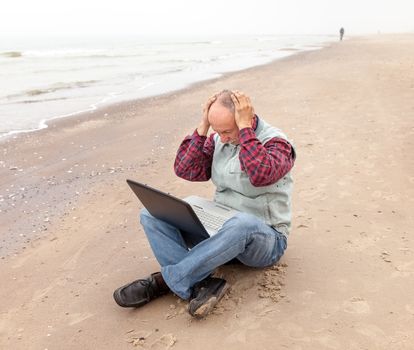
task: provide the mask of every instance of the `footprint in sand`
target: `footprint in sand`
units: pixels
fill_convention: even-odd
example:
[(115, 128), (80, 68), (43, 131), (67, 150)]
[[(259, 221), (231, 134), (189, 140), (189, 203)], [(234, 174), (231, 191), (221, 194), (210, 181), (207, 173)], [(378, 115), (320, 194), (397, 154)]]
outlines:
[(291, 322), (285, 322), (281, 321), (276, 327), (277, 331), (288, 336), (290, 339), (304, 342), (308, 343), (312, 340), (308, 334), (310, 334), (304, 330), (299, 324)]
[(174, 305), (176, 304), (171, 304), (169, 307), (169, 312), (165, 315), (165, 319), (168, 320), (176, 317), (185, 313), (186, 309), (184, 306)]
[(407, 304), (405, 307), (406, 311), (411, 314), (414, 315), (414, 305), (412, 304)]
[(151, 344), (150, 348), (156, 350), (164, 350), (169, 349), (173, 347), (177, 341), (177, 340), (173, 334), (165, 334)]
[(340, 180), (336, 182), (338, 183), (337, 184), (342, 187), (344, 187), (349, 186), (349, 185), (348, 181)]
[(314, 291), (310, 290), (305, 290), (301, 293), (302, 299), (307, 300), (311, 299), (316, 293)]
[(314, 339), (320, 343), (324, 348), (331, 349), (342, 349), (342, 345), (343, 346), (333, 335), (327, 334), (321, 334), (314, 337)]
[(87, 244), (83, 244), (72, 256), (63, 263), (62, 268), (63, 270), (70, 271), (74, 270), (77, 266), (77, 263), (80, 256), (84, 250), (86, 248)]
[(328, 196), (324, 189), (325, 185), (324, 186), (323, 184), (316, 188), (311, 188), (308, 190), (303, 191), (299, 193), (299, 196), (303, 199), (308, 202), (313, 202), (317, 200), (325, 200)]
[(380, 255), (381, 258), (384, 262), (391, 263), (392, 261), (390, 257), (390, 254), (386, 251), (384, 250)]
[(309, 174), (314, 172), (314, 170), (315, 166), (313, 164), (309, 164), (307, 165), (302, 169), (305, 174)]
[(341, 249), (353, 252), (361, 252), (367, 250), (371, 248), (375, 245), (375, 240), (371, 237), (364, 234), (360, 234), (360, 237), (356, 237), (352, 240), (348, 240), (346, 245), (340, 247), (340, 250)]
[[(251, 336), (251, 334), (259, 332), (261, 327), (261, 322), (256, 322), (252, 321), (251, 315), (244, 314), (245, 317), (241, 317), (237, 319), (236, 323), (234, 325), (234, 331), (230, 332), (226, 335), (224, 343), (229, 344), (236, 345), (237, 349), (237, 345), (244, 344)], [(227, 347), (222, 347), (225, 348)]]
[(354, 297), (349, 300), (348, 300), (343, 303), (344, 311), (349, 313), (356, 314), (365, 314), (370, 313), (370, 307), (368, 303), (362, 298), (358, 297)]
[(95, 315), (91, 313), (74, 313), (76, 314), (71, 314), (69, 317), (69, 325), (71, 326), (80, 323), (85, 320)]
[(172, 333), (162, 335), (162, 336), (157, 338), (158, 333), (158, 329), (152, 330), (142, 330), (136, 331), (132, 329), (132, 330), (125, 332), (129, 336), (126, 340), (127, 342), (132, 344), (133, 346), (145, 349), (162, 350), (166, 350), (170, 349), (174, 346), (177, 341), (176, 337)]
[(373, 192), (371, 196), (374, 198), (378, 199), (382, 197), (383, 193), (381, 191), (377, 190)]
[(352, 197), (352, 193), (348, 191), (338, 191), (338, 197), (341, 199), (348, 197)]
[(387, 345), (389, 345), (390, 341), (387, 337), (383, 330), (379, 327), (373, 324), (372, 324), (358, 323), (360, 324), (356, 324), (354, 328), (356, 331), (358, 333), (369, 339), (369, 341), (372, 346), (372, 348), (380, 348), (378, 347), (384, 348), (382, 347), (387, 348)]
[(404, 277), (402, 278), (410, 277), (414, 272), (414, 262), (412, 261), (410, 262), (405, 263), (401, 264), (398, 264), (395, 268), (396, 271), (392, 273), (392, 277)]
[(47, 294), (54, 288), (56, 284), (55, 283), (51, 283), (47, 288), (40, 290), (35, 291), (35, 292), (32, 297), (32, 301), (37, 302), (38, 302), (45, 298), (46, 297), (47, 299)]

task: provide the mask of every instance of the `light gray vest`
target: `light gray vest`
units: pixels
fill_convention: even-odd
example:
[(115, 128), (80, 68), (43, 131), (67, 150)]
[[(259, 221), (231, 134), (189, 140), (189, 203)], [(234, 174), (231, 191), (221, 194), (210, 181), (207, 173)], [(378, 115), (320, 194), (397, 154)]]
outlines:
[[(212, 174), (211, 178), (216, 187), (214, 200), (219, 203), (223, 204), (244, 212), (250, 213), (260, 218), (266, 223), (287, 236), (289, 232), (291, 224), (291, 196), (293, 183), (290, 172), (274, 184), (268, 186), (256, 187), (252, 185), (245, 171), (242, 171), (239, 159), (240, 146), (222, 143), (217, 133), (214, 138), (215, 142), (215, 148), (212, 165)], [(278, 129), (258, 118), (258, 123), (255, 133), (259, 141), (263, 144), (275, 137), (282, 138), (288, 141), (287, 137)]]

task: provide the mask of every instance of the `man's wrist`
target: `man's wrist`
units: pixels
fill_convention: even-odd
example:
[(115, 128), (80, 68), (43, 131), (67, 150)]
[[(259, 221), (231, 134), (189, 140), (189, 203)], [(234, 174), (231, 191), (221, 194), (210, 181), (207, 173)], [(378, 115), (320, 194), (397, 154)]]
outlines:
[(251, 128), (252, 126), (250, 122), (250, 124), (248, 123), (242, 123), (238, 126), (239, 130), (241, 130), (245, 128)]
[(199, 125), (197, 129), (196, 129), (198, 134), (200, 135), (198, 136), (207, 136), (208, 130), (209, 130), (209, 126), (203, 125)]
[(239, 132), (239, 139), (241, 144), (245, 144), (244, 143), (249, 141), (253, 139), (251, 138), (256, 138), (255, 131), (251, 128), (253, 127), (245, 127), (247, 128), (240, 129)]

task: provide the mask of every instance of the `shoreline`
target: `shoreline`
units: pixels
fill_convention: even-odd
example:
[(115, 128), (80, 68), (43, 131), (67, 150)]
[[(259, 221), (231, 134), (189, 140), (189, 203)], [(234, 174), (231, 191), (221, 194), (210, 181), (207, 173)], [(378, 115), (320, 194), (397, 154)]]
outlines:
[[(311, 44), (304, 46), (309, 49), (299, 49), (293, 48), (279, 49), (279, 51), (284, 52), (286, 51), (291, 52), (289, 55), (273, 59), (269, 62), (267, 62), (246, 68), (234, 71), (218, 73), (220, 76), (192, 82), (183, 87), (167, 91), (163, 93), (153, 95), (145, 97), (139, 97), (122, 100), (106, 104), (99, 101), (82, 110), (41, 120), (37, 128), (21, 130), (12, 130), (1, 135), (0, 136), (0, 144), (4, 141), (17, 135), (37, 132), (50, 127), (48, 126), (54, 122), (58, 122), (63, 119), (85, 117), (89, 114), (95, 112), (99, 113), (101, 112), (105, 113), (105, 109), (110, 108), (114, 105), (128, 104), (139, 101), (150, 100), (157, 97), (166, 96), (184, 91), (200, 84), (211, 82), (227, 77), (228, 75), (235, 74), (275, 63), (281, 60), (288, 59), (293, 56), (298, 55), (317, 50), (322, 50), (328, 47), (337, 41), (332, 40), (330, 41), (325, 41), (320, 43), (320, 45)], [(101, 100), (101, 101), (106, 99), (105, 95)]]
[[(414, 144), (412, 119), (414, 108), (414, 72), (411, 67), (414, 54), (414, 34), (363, 37), (336, 43), (323, 50), (311, 51), (259, 67), (237, 72), (166, 95), (119, 104), (78, 117), (62, 119), (37, 132), (20, 135), (1, 143), (0, 180), (0, 212), (2, 223), (0, 247), (0, 277), (3, 282), (0, 291), (0, 349), (131, 349), (137, 346), (147, 349), (225, 348), (230, 350), (258, 348), (321, 349), (358, 349), (411, 350), (414, 346), (414, 305), (411, 293), (414, 288), (414, 240), (412, 236), (414, 203)], [(228, 280), (232, 288), (211, 315), (202, 321), (192, 319), (186, 310), (187, 302), (169, 294), (137, 310), (120, 309), (111, 298), (115, 288), (160, 269), (139, 223), (138, 213), (142, 206), (124, 181), (129, 177), (183, 198), (194, 193), (209, 198), (215, 190), (211, 182), (192, 183), (176, 177), (173, 170), (175, 152), (183, 137), (193, 131), (201, 118), (201, 106), (210, 94), (223, 88), (238, 89), (248, 94), (259, 116), (284, 131), (295, 144), (298, 156), (294, 167), (293, 223), (287, 250), (280, 263), (268, 269), (260, 270), (239, 266), (223, 266), (216, 273)]]

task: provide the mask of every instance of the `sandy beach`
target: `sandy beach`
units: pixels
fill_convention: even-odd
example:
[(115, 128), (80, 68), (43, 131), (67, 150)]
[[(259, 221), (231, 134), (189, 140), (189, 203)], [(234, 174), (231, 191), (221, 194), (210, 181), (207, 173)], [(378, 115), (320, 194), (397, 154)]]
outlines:
[[(187, 89), (161, 96), (118, 104), (76, 117), (52, 121), (47, 129), (11, 137), (0, 142), (0, 285), (0, 349), (311, 349), (414, 349), (414, 215), (414, 33), (354, 38), (332, 44), (321, 50), (305, 52), (262, 66), (226, 75), (219, 79), (196, 84)], [(187, 303), (171, 294), (136, 310), (122, 309), (111, 299), (114, 288), (160, 269), (138, 222), (140, 204), (125, 182), (128, 177), (147, 183), (182, 198), (194, 193), (211, 198), (214, 189), (211, 183), (190, 183), (176, 177), (173, 171), (175, 152), (183, 137), (194, 130), (201, 117), (201, 106), (211, 94), (224, 88), (240, 90), (250, 95), (257, 115), (285, 131), (295, 144), (298, 155), (294, 170), (293, 226), (286, 253), (278, 265), (263, 271), (239, 266), (226, 266), (217, 271), (231, 283), (231, 290), (211, 315), (203, 320), (194, 320), (186, 311)]]

